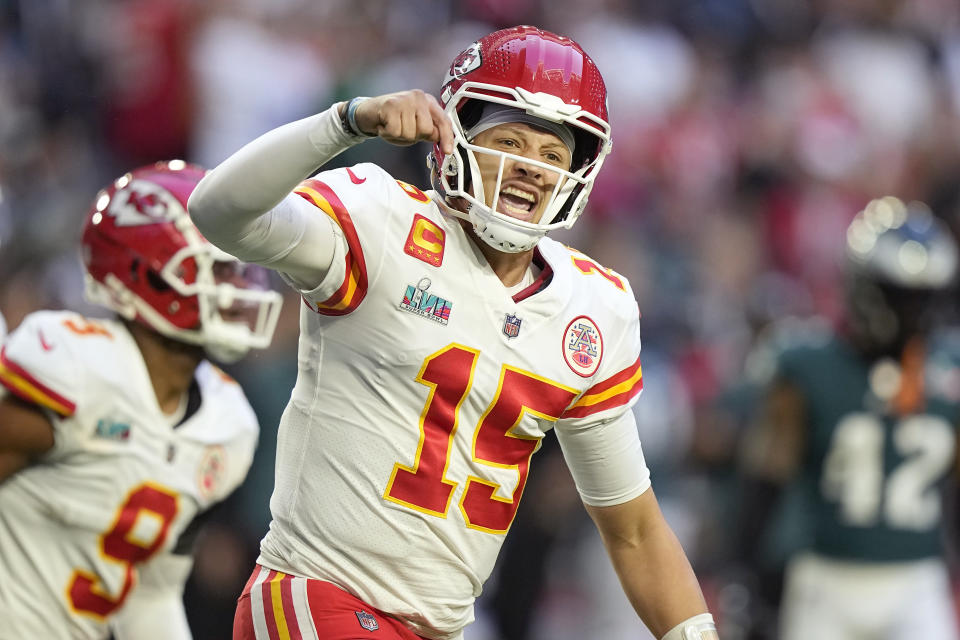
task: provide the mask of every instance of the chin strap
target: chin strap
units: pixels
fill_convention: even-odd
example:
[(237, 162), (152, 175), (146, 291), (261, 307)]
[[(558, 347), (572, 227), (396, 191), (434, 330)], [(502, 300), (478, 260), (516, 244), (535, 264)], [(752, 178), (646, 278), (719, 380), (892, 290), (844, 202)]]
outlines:
[(674, 627), (663, 636), (660, 640), (715, 640), (718, 638), (714, 619), (710, 613), (702, 613), (687, 619)]

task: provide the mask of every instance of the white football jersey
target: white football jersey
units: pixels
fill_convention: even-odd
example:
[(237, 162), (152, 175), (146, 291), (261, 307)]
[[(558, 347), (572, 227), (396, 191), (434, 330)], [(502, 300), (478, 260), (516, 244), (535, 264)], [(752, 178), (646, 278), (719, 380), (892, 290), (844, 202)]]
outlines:
[(0, 356), (0, 381), (7, 390), (45, 409), (54, 428), (55, 445), (39, 462), (12, 475), (0, 487), (0, 638), (104, 638), (107, 633), (107, 619), (119, 610), (138, 583), (138, 569), (150, 566), (171, 552), (193, 517), (231, 493), (244, 478), (250, 466), (258, 435), (257, 420), (238, 384), (205, 360), (196, 371), (194, 388), (183, 421), (175, 427), (161, 411), (145, 364), (133, 338), (119, 321), (90, 320), (74, 313), (45, 311), (31, 314), (7, 339)]
[(430, 638), (456, 638), (473, 618), (473, 603), (489, 575), (524, 490), (530, 458), (549, 429), (556, 429), (578, 486), (585, 501), (598, 506), (625, 502), (650, 486), (630, 408), (642, 388), (638, 310), (627, 280), (583, 255), (546, 238), (538, 244), (535, 261), (543, 270), (531, 286), (512, 297), (457, 221), (441, 212), (431, 195), (391, 177), (374, 164), (323, 173), (299, 185), (297, 193), (332, 219), (344, 240), (324, 281), (315, 291), (303, 292), (298, 379), (280, 424), (271, 528), (261, 545), (260, 563), (282, 572), (333, 582), (376, 608), (402, 618), (415, 632)]

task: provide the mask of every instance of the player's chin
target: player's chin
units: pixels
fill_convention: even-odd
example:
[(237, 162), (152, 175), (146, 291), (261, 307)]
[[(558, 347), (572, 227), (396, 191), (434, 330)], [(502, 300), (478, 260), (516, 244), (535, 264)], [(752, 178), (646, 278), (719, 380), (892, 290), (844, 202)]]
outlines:
[(203, 346), (195, 344), (184, 342), (171, 337), (165, 336), (158, 334), (171, 352), (182, 354), (197, 359), (203, 359), (205, 356), (205, 350)]

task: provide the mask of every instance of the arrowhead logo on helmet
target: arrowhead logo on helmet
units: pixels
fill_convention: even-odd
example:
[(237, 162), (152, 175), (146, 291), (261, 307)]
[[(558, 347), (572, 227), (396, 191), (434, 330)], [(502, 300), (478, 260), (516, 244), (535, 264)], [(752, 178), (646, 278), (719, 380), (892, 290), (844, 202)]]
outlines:
[(243, 265), (208, 242), (190, 220), (186, 207), (188, 198), (204, 174), (203, 168), (176, 160), (142, 167), (120, 177), (98, 194), (85, 219), (81, 243), (81, 254), (86, 273), (87, 298), (176, 341), (203, 346), (207, 353), (227, 362), (242, 356), (250, 348), (265, 348), (269, 343), (279, 316), (282, 296), (260, 285), (251, 266)]
[(445, 87), (455, 80), (456, 80), (480, 67), (482, 63), (482, 55), (479, 41), (472, 43), (472, 44), (455, 58), (442, 83), (441, 87)]

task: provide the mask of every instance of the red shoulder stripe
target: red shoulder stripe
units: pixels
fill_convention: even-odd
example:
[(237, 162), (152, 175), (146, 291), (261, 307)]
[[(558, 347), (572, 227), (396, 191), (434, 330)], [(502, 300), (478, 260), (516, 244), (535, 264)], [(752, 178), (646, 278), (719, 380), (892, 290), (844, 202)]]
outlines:
[(367, 272), (361, 244), (353, 222), (346, 208), (329, 186), (315, 178), (305, 181), (298, 186), (295, 192), (325, 212), (342, 230), (347, 241), (348, 251), (345, 260), (345, 279), (336, 292), (323, 302), (308, 305), (314, 310), (323, 315), (334, 316), (346, 315), (355, 310), (366, 296), (368, 285)]
[(637, 361), (623, 370), (587, 390), (574, 405), (564, 413), (563, 418), (578, 418), (587, 416), (628, 403), (634, 397), (639, 394), (643, 387), (641, 363), (639, 357)]
[(639, 355), (637, 360), (631, 365), (616, 374), (605, 380), (600, 382), (589, 389), (584, 395), (584, 397), (603, 393), (608, 391), (614, 387), (623, 383), (634, 377), (641, 368), (641, 363)]
[(5, 349), (0, 349), (0, 383), (15, 395), (28, 402), (48, 408), (62, 416), (68, 417), (74, 414), (76, 410), (76, 404), (57, 393), (37, 380), (26, 371), (7, 358)]

